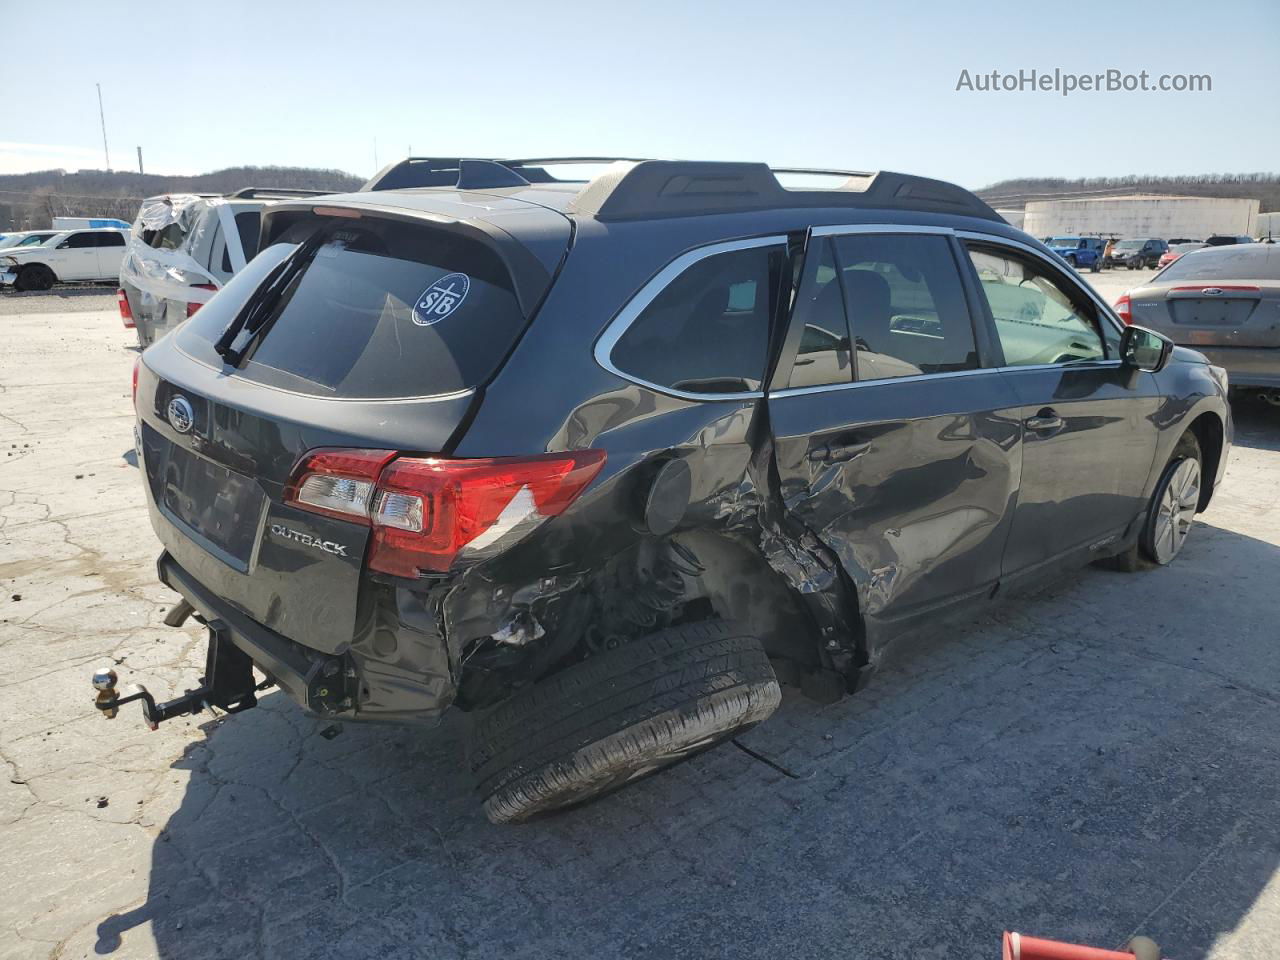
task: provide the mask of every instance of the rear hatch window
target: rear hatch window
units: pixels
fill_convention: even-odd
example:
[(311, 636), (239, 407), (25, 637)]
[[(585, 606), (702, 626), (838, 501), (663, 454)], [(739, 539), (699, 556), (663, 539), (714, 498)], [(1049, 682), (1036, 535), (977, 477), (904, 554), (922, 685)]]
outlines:
[(322, 220), (308, 216), (293, 224), (181, 330), (178, 347), (197, 360), (219, 367), (224, 363), (213, 347), (255, 288), (273, 268), (320, 230), (315, 254), (280, 294), (246, 351), (239, 375), (262, 384), (311, 395), (348, 399), (389, 399), (445, 394), (473, 388), (490, 378), (526, 324), (508, 271), (496, 253), (478, 241), (428, 224), (374, 218)]

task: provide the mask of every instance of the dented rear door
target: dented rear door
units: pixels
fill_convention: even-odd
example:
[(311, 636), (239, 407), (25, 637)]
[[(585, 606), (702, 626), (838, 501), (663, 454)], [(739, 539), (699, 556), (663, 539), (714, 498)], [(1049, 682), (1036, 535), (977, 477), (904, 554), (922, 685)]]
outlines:
[[(837, 556), (855, 584), (872, 647), (915, 620), (953, 602), (986, 595), (997, 583), (1020, 476), (1021, 436), (1014, 396), (996, 371), (980, 368), (980, 334), (974, 331), (955, 257), (954, 241), (944, 235), (890, 233), (812, 237), (786, 349), (768, 398), (781, 498), (788, 513), (815, 533)], [(824, 330), (835, 347), (830, 356), (802, 346), (822, 344), (814, 328)], [(836, 326), (847, 317), (848, 331)]]

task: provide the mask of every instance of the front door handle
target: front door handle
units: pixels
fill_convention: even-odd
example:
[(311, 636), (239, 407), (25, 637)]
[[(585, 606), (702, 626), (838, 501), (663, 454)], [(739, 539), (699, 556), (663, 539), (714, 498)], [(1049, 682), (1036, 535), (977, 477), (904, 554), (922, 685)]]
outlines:
[(808, 459), (813, 462), (829, 464), (844, 462), (852, 459), (868, 449), (871, 445), (870, 441), (861, 441), (859, 442), (833, 443), (820, 445), (811, 449), (808, 454)]
[(1037, 415), (1024, 420), (1024, 424), (1027, 429), (1038, 432), (1050, 432), (1060, 430), (1064, 425), (1064, 421), (1052, 408), (1046, 408), (1039, 411)]

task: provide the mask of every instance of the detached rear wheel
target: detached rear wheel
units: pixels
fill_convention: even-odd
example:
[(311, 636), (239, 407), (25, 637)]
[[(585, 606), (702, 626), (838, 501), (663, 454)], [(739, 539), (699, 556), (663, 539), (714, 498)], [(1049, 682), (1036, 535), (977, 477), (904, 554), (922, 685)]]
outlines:
[(519, 822), (586, 803), (711, 748), (766, 719), (780, 705), (781, 692), (760, 641), (738, 625), (720, 620), (676, 626), (588, 659), (521, 691), (482, 720), (474, 731), (471, 764), (488, 818), (495, 823)]

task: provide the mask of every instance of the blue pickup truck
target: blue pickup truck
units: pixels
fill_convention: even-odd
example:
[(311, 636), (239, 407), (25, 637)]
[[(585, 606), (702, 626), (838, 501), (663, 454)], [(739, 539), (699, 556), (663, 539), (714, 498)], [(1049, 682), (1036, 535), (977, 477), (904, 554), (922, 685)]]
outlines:
[(1051, 250), (1061, 256), (1072, 266), (1078, 269), (1088, 268), (1092, 272), (1097, 272), (1102, 268), (1105, 243), (1101, 237), (1063, 236), (1050, 238), (1046, 243)]

